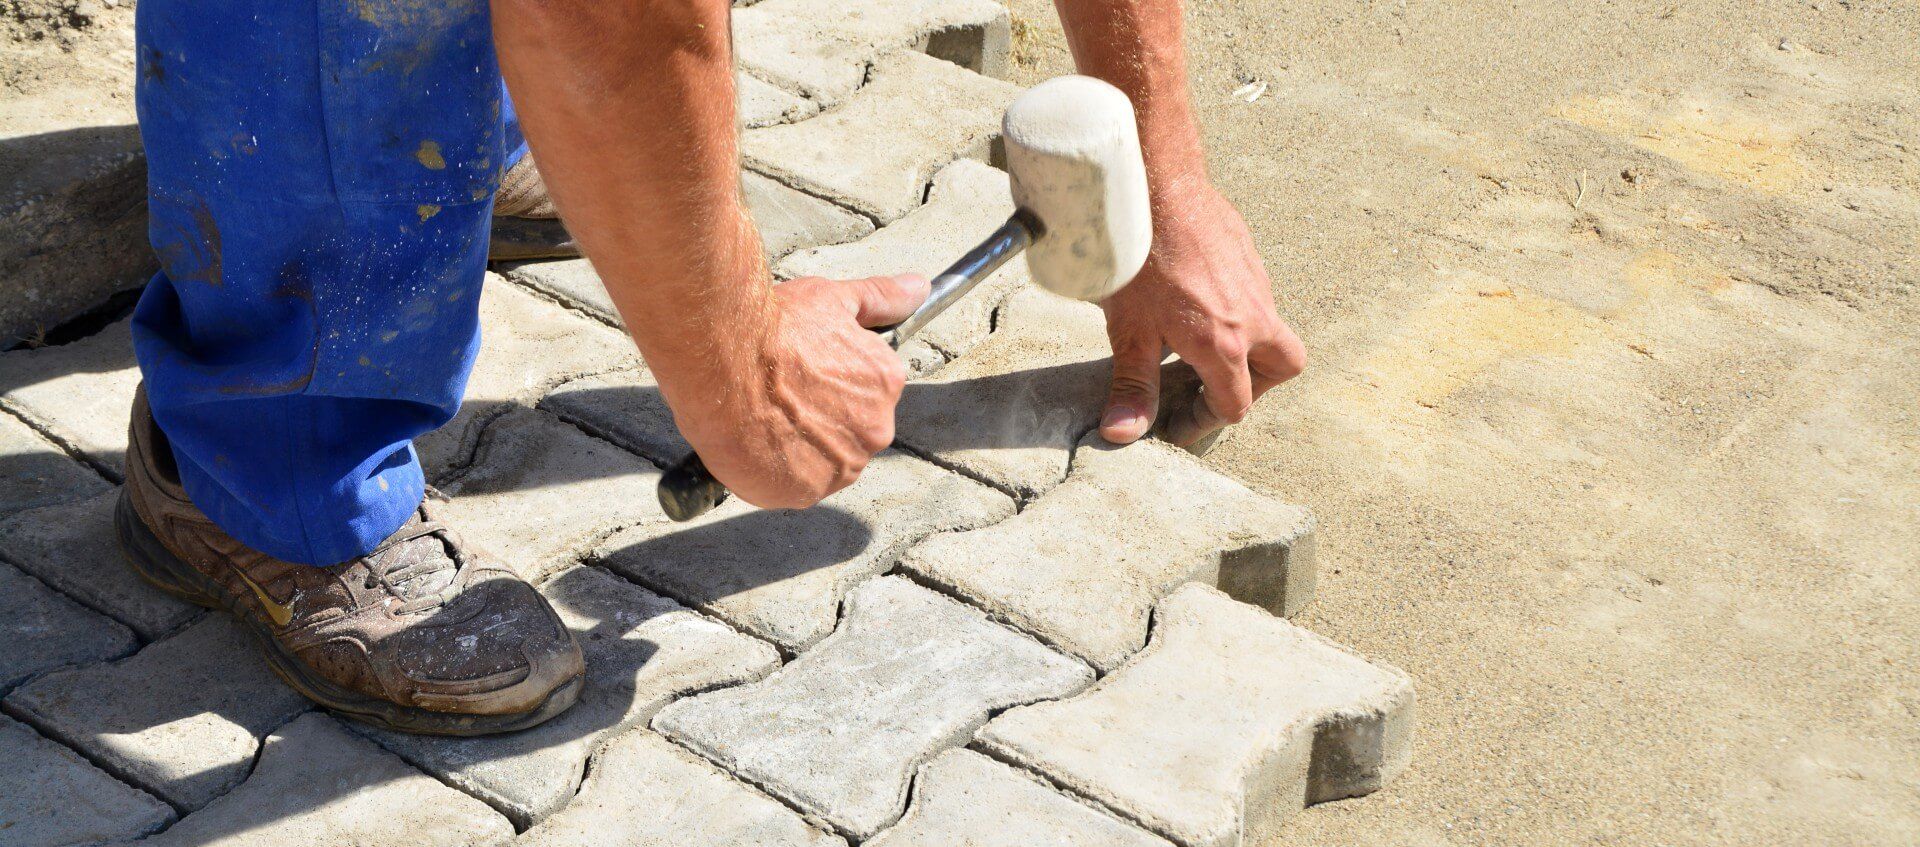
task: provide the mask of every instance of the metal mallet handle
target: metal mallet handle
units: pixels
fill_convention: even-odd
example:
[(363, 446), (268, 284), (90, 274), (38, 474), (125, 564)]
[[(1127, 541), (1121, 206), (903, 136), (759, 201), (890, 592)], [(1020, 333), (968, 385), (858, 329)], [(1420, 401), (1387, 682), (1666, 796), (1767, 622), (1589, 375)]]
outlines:
[[(1022, 210), (1016, 212), (987, 239), (964, 255), (931, 282), (929, 296), (908, 318), (893, 326), (874, 328), (895, 350), (996, 270), (1033, 243), (1042, 234), (1038, 221)], [(665, 514), (674, 521), (685, 522), (706, 513), (724, 502), (729, 495), (727, 488), (713, 476), (697, 453), (690, 453), (665, 472), (657, 487), (658, 499)]]

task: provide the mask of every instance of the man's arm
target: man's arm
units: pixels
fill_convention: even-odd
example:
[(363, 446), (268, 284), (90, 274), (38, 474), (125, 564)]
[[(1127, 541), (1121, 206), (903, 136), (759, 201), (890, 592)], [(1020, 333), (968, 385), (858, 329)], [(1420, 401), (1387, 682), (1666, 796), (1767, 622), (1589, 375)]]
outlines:
[(1195, 419), (1168, 435), (1184, 445), (1223, 425), (1241, 420), (1261, 393), (1301, 372), (1306, 354), (1298, 337), (1276, 314), (1269, 280), (1242, 217), (1215, 189), (1207, 176), (1200, 137), (1189, 99), (1181, 3), (1176, 0), (1055, 0), (1079, 71), (1105, 80), (1125, 91), (1135, 104), (1153, 209), (1155, 243), (1140, 276), (1104, 303), (1114, 352), (1113, 380), (1101, 428), (1102, 436), (1119, 444), (1134, 441), (1149, 429), (1157, 412), (1159, 365), (1165, 347), (1195, 367), (1205, 385), (1205, 403), (1195, 405)]
[(766, 507), (803, 507), (852, 482), (870, 457), (893, 440), (893, 408), (905, 381), (904, 365), (884, 342), (862, 327), (888, 324), (905, 318), (927, 294), (923, 278), (885, 277), (846, 283), (807, 278), (772, 287), (757, 233), (740, 199), (728, 0), (608, 0), (590, 3), (543, 0), (492, 0), (495, 40), (505, 77), (546, 183), (571, 232), (591, 259), (687, 438), (717, 477), (747, 501)]

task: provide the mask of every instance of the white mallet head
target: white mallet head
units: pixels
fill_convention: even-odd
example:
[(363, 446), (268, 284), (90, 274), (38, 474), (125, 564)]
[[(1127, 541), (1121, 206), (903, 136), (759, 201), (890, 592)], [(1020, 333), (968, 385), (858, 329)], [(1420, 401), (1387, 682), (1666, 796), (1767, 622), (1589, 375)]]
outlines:
[(1041, 286), (1060, 295), (1086, 301), (1102, 300), (1129, 283), (1142, 267), (1151, 245), (1152, 226), (1145, 173), (1132, 104), (1123, 92), (1102, 80), (1077, 75), (1054, 78), (1027, 90), (1007, 108), (1003, 128), (1014, 203), (1038, 219), (1044, 234), (1025, 252), (1033, 279)]

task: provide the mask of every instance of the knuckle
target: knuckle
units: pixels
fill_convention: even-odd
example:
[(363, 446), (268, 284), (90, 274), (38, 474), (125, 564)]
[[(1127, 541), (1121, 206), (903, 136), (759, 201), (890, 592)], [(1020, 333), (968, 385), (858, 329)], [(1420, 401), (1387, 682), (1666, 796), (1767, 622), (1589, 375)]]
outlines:
[(1116, 374), (1111, 381), (1110, 394), (1115, 397), (1139, 398), (1146, 397), (1153, 397), (1156, 393), (1156, 389), (1145, 380), (1131, 374)]

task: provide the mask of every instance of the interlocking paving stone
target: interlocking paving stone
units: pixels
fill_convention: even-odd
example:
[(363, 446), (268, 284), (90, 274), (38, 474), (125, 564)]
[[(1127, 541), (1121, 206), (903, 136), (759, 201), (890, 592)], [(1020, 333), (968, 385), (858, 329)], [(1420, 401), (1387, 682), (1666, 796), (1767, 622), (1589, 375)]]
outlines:
[(745, 129), (790, 122), (810, 117), (819, 111), (818, 104), (743, 72), (736, 72), (738, 120)]
[(119, 624), (85, 608), (10, 565), (0, 561), (0, 645), (0, 694), (35, 675), (66, 666), (92, 663), (127, 654), (139, 644), (131, 632)]
[(310, 705), (272, 675), (251, 637), (225, 614), (213, 614), (121, 661), (50, 673), (16, 689), (5, 701), (7, 711), (80, 752), (114, 774), (185, 810), (199, 808), (246, 777), (263, 736)]
[(692, 450), (679, 433), (671, 412), (649, 370), (642, 365), (619, 371), (571, 380), (556, 388), (541, 402), (540, 407), (598, 436), (642, 455), (663, 466), (672, 464)]
[(865, 840), (896, 820), (904, 810), (908, 781), (915, 768), (947, 748), (963, 744), (995, 709), (1072, 694), (1093, 679), (1088, 667), (992, 622), (976, 610), (895, 576), (868, 580), (848, 596), (844, 620), (834, 634), (762, 682), (682, 700), (659, 712), (654, 728), (855, 838)]
[(35, 508), (85, 498), (109, 489), (109, 485), (99, 475), (72, 459), (26, 424), (0, 409), (0, 516)]
[(150, 796), (115, 780), (69, 750), (40, 736), (26, 726), (0, 715), (0, 757), (8, 766), (0, 769), (0, 842), (13, 847), (59, 847), (138, 837), (159, 829), (175, 819), (172, 809)]
[(655, 492), (659, 471), (646, 461), (546, 414), (532, 409), (515, 409), (497, 418), (486, 430), (472, 465), (440, 489), (450, 499), (441, 509), (444, 519), (467, 539), (528, 579), (535, 580), (568, 566), (614, 529), (660, 515)]
[(0, 522), (0, 559), (9, 561), (75, 600), (128, 626), (144, 640), (153, 640), (173, 631), (202, 612), (201, 608), (174, 598), (140, 579), (132, 570), (118, 544), (113, 524), (113, 511), (120, 494), (116, 489), (83, 501), (46, 507), (18, 514)]
[(1202, 585), (1188, 585), (1163, 600), (1156, 609), (1153, 642), (1135, 659), (1074, 699), (1009, 709), (980, 732), (979, 741), (993, 754), (1041, 773), (1057, 784), (1098, 801), (1186, 847), (1223, 847), (1266, 842), (1284, 820), (1303, 805), (1371, 793), (1400, 770), (1408, 757), (1414, 695), (1411, 680), (1399, 670), (1369, 661), (1339, 645)]
[(0, 354), (0, 405), (21, 415), (102, 467), (122, 475), (133, 396), (140, 378), (131, 346), (130, 321), (121, 320), (90, 336), (64, 345)]
[(701, 518), (680, 525), (660, 516), (611, 537), (593, 553), (593, 561), (794, 652), (805, 649), (832, 632), (843, 596), (862, 580), (882, 573), (912, 544), (932, 533), (987, 525), (1013, 514), (1012, 501), (988, 488), (894, 450), (877, 455), (856, 483), (808, 510), (759, 510), (735, 498)]
[[(849, 243), (797, 251), (775, 265), (775, 275), (787, 279), (810, 276), (850, 280), (912, 271), (931, 279), (993, 232), (1014, 212), (1007, 174), (995, 168), (969, 159), (948, 164), (934, 178), (927, 203), (865, 238)], [(901, 351), (916, 376), (934, 370), (948, 359), (964, 354), (990, 332), (993, 311), (1014, 291), (1031, 283), (1025, 262), (1017, 259), (1002, 268), (914, 336)]]
[(414, 441), (429, 480), (438, 481), (470, 457), (480, 433), (491, 419), (509, 408), (531, 405), (548, 390), (569, 378), (632, 365), (639, 360), (630, 340), (621, 332), (574, 313), (489, 273), (483, 291), (480, 312), (483, 342), (466, 389), (463, 405), (458, 415), (446, 425)]
[(802, 94), (830, 109), (864, 84), (869, 66), (885, 52), (917, 48), (976, 72), (996, 75), (1004, 71), (1010, 43), (1010, 18), (1005, 6), (985, 0), (767, 0), (733, 13), (736, 58), (743, 68), (783, 88)]
[(845, 847), (845, 840), (813, 828), (786, 806), (755, 791), (651, 732), (635, 731), (612, 741), (595, 759), (592, 774), (576, 801), (516, 841), (517, 847)]
[(1016, 291), (1001, 308), (996, 331), (928, 379), (908, 385), (896, 412), (896, 441), (917, 453), (1007, 491), (1023, 501), (1035, 498), (1065, 477), (1074, 443), (1097, 425), (1111, 370), (1104, 319), (1098, 307), (1030, 288)]
[(1067, 479), (1013, 518), (982, 529), (931, 537), (904, 556), (901, 567), (968, 599), (994, 615), (1108, 671), (1145, 645), (1153, 604), (1184, 582), (1198, 581), (1219, 586), (1235, 598), (1286, 615), (1298, 610), (1311, 596), (1314, 583), (1312, 517), (1308, 510), (1258, 494), (1202, 465), (1185, 452), (1153, 439), (1118, 448), (1094, 433), (1080, 443)]
[(590, 755), (603, 740), (644, 723), (665, 704), (680, 696), (759, 679), (780, 665), (775, 649), (596, 568), (573, 568), (540, 587), (584, 648), (589, 678), (578, 703), (560, 716), (527, 731), (476, 738), (431, 737), (356, 727), (408, 761), (506, 814), (523, 829), (559, 810), (573, 798)]
[(514, 835), (510, 822), (481, 803), (411, 768), (391, 754), (345, 730), (333, 717), (311, 712), (273, 731), (249, 780), (162, 833), (139, 843), (144, 847), (346, 847), (479, 847), (504, 843)]
[[(895, 53), (875, 62), (870, 81), (838, 108), (798, 123), (755, 129), (742, 134), (741, 148), (749, 167), (816, 196), (827, 198), (867, 215), (882, 224), (895, 220), (920, 204), (924, 190), (936, 170), (959, 157), (988, 158), (992, 141), (998, 136), (1004, 110), (1018, 92), (1016, 87), (917, 52)], [(750, 12), (781, 1), (770, 0)]]
[(1168, 842), (1080, 801), (1055, 792), (1032, 777), (970, 750), (951, 750), (921, 768), (915, 780), (909, 810), (899, 823), (865, 844), (870, 847), (1029, 847), (1172, 847)]

